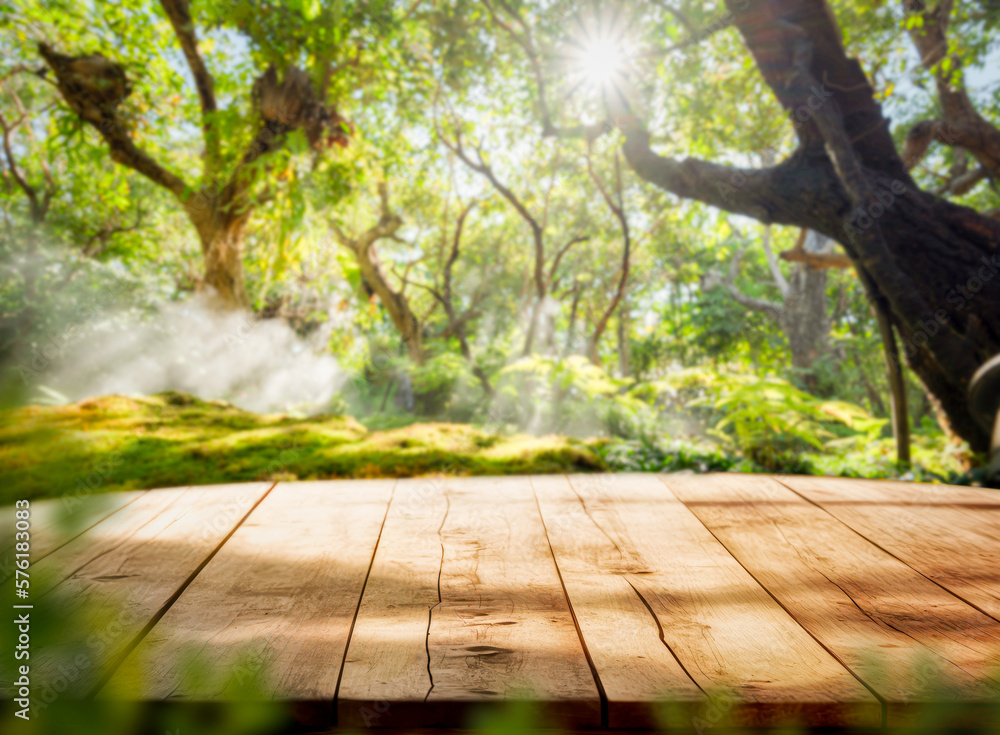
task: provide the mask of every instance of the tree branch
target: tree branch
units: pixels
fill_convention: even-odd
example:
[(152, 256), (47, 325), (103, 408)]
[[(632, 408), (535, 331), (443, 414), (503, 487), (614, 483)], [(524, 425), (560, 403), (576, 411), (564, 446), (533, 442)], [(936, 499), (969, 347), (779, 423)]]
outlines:
[(688, 37), (666, 48), (661, 54), (671, 53), (675, 51), (682, 50), (701, 43), (718, 32), (730, 27), (734, 24), (735, 17), (733, 13), (729, 12), (702, 29), (696, 29), (689, 21), (685, 22), (677, 11), (660, 2), (655, 2), (683, 22), (690, 32)]
[(588, 141), (593, 141), (612, 129), (608, 121), (600, 121), (592, 124), (563, 127), (555, 126), (547, 97), (547, 84), (540, 54), (534, 41), (530, 27), (517, 10), (504, 0), (495, 0), (520, 28), (520, 32), (503, 19), (493, 6), (491, 0), (482, 0), (494, 24), (506, 32), (511, 38), (524, 52), (532, 72), (537, 89), (538, 108), (543, 128), (542, 133), (543, 137), (571, 138), (582, 138)]
[[(106, 224), (101, 228), (88, 237), (82, 250), (84, 257), (95, 257), (105, 250), (111, 238), (115, 235), (138, 230), (142, 225), (142, 218), (144, 213), (141, 207), (137, 207), (135, 220), (134, 224), (127, 226)], [(99, 243), (99, 247), (94, 247), (95, 243)]]
[(303, 129), (312, 148), (317, 151), (336, 145), (347, 146), (350, 124), (339, 116), (335, 108), (326, 106), (319, 100), (308, 75), (297, 67), (289, 67), (279, 83), (276, 67), (272, 65), (256, 79), (251, 92), (251, 99), (262, 121), (257, 133), (247, 146), (234, 170), (227, 174), (217, 171), (217, 177), (225, 182), (221, 186), (215, 181), (208, 181), (205, 188), (219, 193), (219, 208), (233, 216), (241, 216), (251, 208), (248, 196), (257, 176), (257, 170), (251, 166), (257, 159), (270, 154), (282, 147), (290, 130)]
[(461, 212), (457, 221), (450, 252), (443, 269), (443, 298), (442, 303), (451, 321), (455, 319), (452, 294), (452, 281), (453, 267), (459, 256), (461, 239), (466, 219), (473, 209), (478, 205), (478, 201), (472, 200)]
[(990, 173), (985, 166), (981, 165), (971, 170), (968, 170), (951, 178), (941, 187), (935, 193), (942, 195), (947, 193), (957, 196), (962, 195), (970, 191), (981, 181), (990, 178)]
[[(926, 9), (921, 0), (903, 0), (904, 11), (912, 18), (915, 10), (922, 23), (908, 27), (909, 35), (921, 58), (922, 65), (933, 75), (944, 119), (923, 121), (915, 125), (907, 134), (903, 157), (909, 167), (914, 167), (923, 157), (932, 141), (968, 150), (994, 178), (1000, 178), (1000, 129), (983, 118), (975, 108), (962, 79), (962, 64), (957, 55), (948, 53), (949, 45), (947, 35), (949, 19), (953, 6), (952, 0), (942, 0), (932, 8)], [(969, 182), (969, 187), (974, 186), (979, 180)]]
[(448, 140), (441, 130), (435, 113), (435, 128), (438, 138), (446, 148), (456, 155), (467, 167), (483, 176), (515, 210), (531, 229), (534, 249), (534, 260), (533, 277), (535, 288), (535, 297), (523, 351), (525, 355), (530, 354), (533, 344), (539, 309), (546, 295), (548, 286), (545, 276), (545, 256), (544, 225), (530, 212), (522, 201), (509, 188), (499, 181), (492, 168), (483, 158), (481, 150), (478, 146), (473, 146), (477, 160), (473, 160), (464, 147), (461, 130), (456, 123), (454, 144)]
[(614, 159), (615, 167), (615, 198), (613, 198), (604, 183), (594, 170), (589, 148), (586, 159), (588, 173), (598, 188), (607, 206), (618, 221), (622, 231), (623, 241), (623, 250), (617, 285), (612, 298), (596, 322), (589, 344), (590, 360), (596, 364), (599, 363), (597, 347), (611, 317), (617, 308), (624, 295), (630, 269), (631, 239), (628, 221), (624, 208), (619, 157), (616, 150)]
[(772, 233), (771, 226), (765, 226), (762, 243), (768, 264), (775, 282), (783, 299), (787, 299), (791, 291), (789, 284), (781, 270), (780, 265), (775, 257), (771, 247), (771, 237)]
[(576, 236), (567, 241), (556, 253), (550, 263), (547, 281), (550, 287), (555, 283), (555, 279), (557, 269), (566, 253), (575, 245), (590, 240), (590, 236)]
[(847, 255), (836, 253), (814, 253), (799, 249), (780, 252), (778, 257), (783, 260), (803, 263), (815, 270), (835, 268), (849, 268), (853, 265), (851, 260)]
[(461, 132), (456, 126), (455, 135), (455, 143), (453, 144), (439, 131), (439, 138), (446, 148), (456, 155), (467, 167), (483, 176), (514, 208), (522, 219), (528, 224), (536, 238), (540, 238), (543, 228), (541, 224), (512, 190), (500, 182), (492, 168), (483, 158), (481, 149), (477, 146), (472, 146), (476, 156), (476, 161), (470, 157), (464, 146)]
[(474, 200), (461, 211), (456, 224), (449, 255), (444, 265), (442, 294), (437, 296), (445, 310), (449, 325), (449, 332), (458, 339), (461, 353), (469, 363), (471, 370), (488, 396), (494, 396), (494, 390), (483, 368), (477, 364), (468, 339), (465, 326), (479, 312), (473, 307), (469, 309), (460, 317), (455, 314), (453, 297), (452, 274), (453, 267), (459, 256), (462, 235), (466, 218), (479, 203)]
[[(947, 29), (953, 5), (952, 0), (943, 0), (928, 10), (922, 0), (901, 0), (905, 16), (912, 18), (915, 14), (922, 20), (919, 25), (908, 26), (909, 35), (921, 59), (922, 65), (933, 75), (942, 107), (948, 117), (960, 118), (975, 114), (971, 101), (962, 85), (960, 60), (953, 55), (949, 56), (948, 49)], [(951, 59), (947, 65), (942, 63), (946, 58)]]
[(380, 217), (376, 224), (358, 236), (352, 237), (346, 234), (334, 220), (330, 222), (331, 228), (341, 244), (358, 253), (363, 253), (374, 243), (381, 239), (393, 236), (402, 225), (403, 221), (399, 216), (392, 212), (389, 205), (388, 188), (386, 182), (379, 182), (378, 191), (380, 202)]
[(745, 250), (738, 250), (733, 256), (728, 273), (725, 279), (724, 284), (731, 297), (738, 303), (752, 310), (772, 314), (779, 315), (784, 312), (784, 305), (762, 299), (752, 297), (740, 291), (735, 282), (742, 260), (745, 254)]
[(190, 0), (159, 0), (173, 28), (193, 77), (200, 102), (205, 149), (204, 156), (206, 177), (210, 176), (217, 170), (221, 162), (220, 140), (213, 118), (218, 110), (214, 90), (214, 80), (205, 65), (198, 48), (198, 41), (189, 8)]
[(113, 160), (136, 171), (170, 192), (183, 204), (187, 197), (188, 187), (181, 178), (158, 163), (144, 151), (135, 145), (124, 121), (119, 115), (118, 108), (131, 92), (131, 84), (121, 66), (98, 54), (81, 57), (70, 57), (57, 52), (44, 42), (38, 45), (40, 54), (55, 74), (57, 86), (64, 100), (81, 119), (95, 128), (107, 143)]
[[(802, 213), (795, 213), (802, 205), (794, 199), (784, 196), (784, 192), (795, 191), (784, 185), (784, 179), (793, 178), (798, 161), (789, 161), (774, 167), (759, 169), (736, 168), (690, 158), (682, 161), (658, 155), (650, 146), (650, 135), (633, 120), (622, 125), (626, 136), (622, 149), (628, 164), (641, 178), (682, 198), (698, 200), (730, 212), (747, 215), (765, 223), (776, 222), (790, 224), (806, 220)], [(816, 191), (797, 190), (806, 199), (827, 199), (839, 193), (820, 190), (821, 178), (816, 178)]]
[(390, 210), (387, 183), (381, 182), (378, 187), (380, 203), (380, 216), (378, 221), (366, 231), (354, 237), (349, 236), (334, 222), (329, 223), (337, 240), (354, 253), (362, 279), (370, 294), (377, 295), (407, 347), (410, 358), (417, 364), (423, 364), (425, 358), (422, 341), (422, 326), (405, 295), (390, 284), (374, 245), (381, 239), (393, 236), (402, 225), (402, 219)]
[[(40, 198), (37, 188), (28, 182), (26, 173), (22, 172), (13, 152), (12, 138), (14, 133), (27, 119), (27, 114), (18, 94), (12, 90), (11, 95), (18, 110), (18, 119), (10, 121), (0, 112), (0, 128), (2, 128), (3, 148), (10, 172), (16, 183), (28, 199), (29, 211), (32, 222), (39, 223), (43, 221), (48, 211), (55, 187), (47, 176), (48, 185)], [(14, 74), (12, 73), (5, 76), (4, 81)], [(0, 88), (4, 83), (0, 81)]]

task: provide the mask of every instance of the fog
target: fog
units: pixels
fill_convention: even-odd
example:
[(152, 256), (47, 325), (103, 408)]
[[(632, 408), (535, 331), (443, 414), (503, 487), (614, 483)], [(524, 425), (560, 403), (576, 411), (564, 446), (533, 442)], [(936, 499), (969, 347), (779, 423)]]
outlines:
[(219, 312), (211, 307), (207, 295), (199, 294), (180, 302), (167, 302), (158, 306), (156, 315), (141, 317), (135, 312), (108, 314), (88, 322), (61, 352), (44, 384), (74, 401), (107, 394), (145, 395), (174, 389), (206, 399), (222, 399), (254, 412), (298, 411), (313, 414), (324, 410), (347, 377), (333, 356), (318, 353), (326, 334), (321, 332), (308, 341), (299, 336), (282, 319), (262, 320), (247, 312)]

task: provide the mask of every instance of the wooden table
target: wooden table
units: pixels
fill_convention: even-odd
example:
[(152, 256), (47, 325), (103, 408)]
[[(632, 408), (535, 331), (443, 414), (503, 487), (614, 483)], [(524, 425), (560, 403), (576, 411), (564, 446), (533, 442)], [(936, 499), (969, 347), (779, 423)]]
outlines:
[[(275, 699), (294, 702), (302, 718), (334, 728), (461, 727), (472, 708), (522, 701), (543, 721), (571, 728), (622, 728), (803, 725), (871, 728), (914, 725), (934, 705), (979, 723), (997, 715), (1000, 679), (1000, 492), (973, 488), (788, 476), (621, 474), (314, 482), (192, 487), (33, 503), (30, 601), (35, 619), (56, 621), (32, 653), (35, 697), (58, 689), (58, 696), (180, 701)], [(12, 508), (0, 516), (4, 537), (13, 526)], [(2, 577), (12, 574), (7, 547)]]

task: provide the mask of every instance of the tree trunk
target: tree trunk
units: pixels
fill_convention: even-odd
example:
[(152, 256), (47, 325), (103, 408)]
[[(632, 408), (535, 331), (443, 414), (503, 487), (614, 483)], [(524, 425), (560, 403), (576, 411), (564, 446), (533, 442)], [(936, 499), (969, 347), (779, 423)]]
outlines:
[(902, 367), (899, 362), (899, 353), (892, 324), (888, 316), (879, 304), (873, 304), (883, 342), (887, 368), (887, 378), (890, 391), (891, 425), (897, 448), (897, 462), (902, 465), (910, 465), (910, 434), (905, 379)]
[(841, 242), (874, 298), (885, 298), (901, 338), (903, 354), (941, 407), (944, 427), (967, 440), (974, 451), (987, 451), (990, 433), (980, 426), (967, 405), (967, 387), (976, 368), (1000, 350), (1000, 278), (1000, 222), (919, 190), (897, 151), (873, 91), (858, 62), (846, 56), (832, 12), (823, 0), (773, 0), (749, 3), (744, 0), (727, 0), (727, 4), (765, 80), (791, 115), (800, 142), (797, 152), (777, 166), (758, 170), (743, 170), (696, 160), (677, 161), (652, 152), (648, 133), (626, 115), (620, 116), (626, 139), (623, 151), (637, 174), (669, 191), (766, 222), (810, 228)]
[(620, 377), (624, 378), (628, 378), (631, 372), (630, 338), (629, 335), (629, 315), (627, 304), (623, 301), (618, 313), (617, 336), (618, 345), (619, 369)]
[(829, 351), (829, 335), (831, 324), (828, 314), (826, 292), (827, 270), (815, 270), (801, 264), (796, 264), (788, 280), (789, 290), (779, 317), (780, 325), (788, 341), (793, 366), (803, 376), (803, 380), (810, 392), (815, 392), (818, 386), (816, 365)]
[[(829, 335), (832, 323), (827, 311), (826, 269), (816, 269), (796, 261), (789, 278), (785, 277), (770, 245), (771, 227), (766, 227), (761, 241), (775, 284), (781, 295), (781, 302), (774, 302), (752, 297), (740, 291), (735, 282), (744, 251), (737, 252), (731, 263), (728, 276), (724, 280), (729, 294), (737, 303), (766, 315), (778, 324), (788, 343), (793, 366), (810, 392), (817, 393), (818, 387), (817, 362), (830, 352)], [(830, 241), (804, 229), (798, 245), (807, 248), (802, 252), (820, 252), (827, 249)], [(703, 283), (708, 287), (709, 282), (714, 284), (720, 276), (714, 276)]]
[(233, 310), (251, 308), (245, 282), (243, 260), (245, 233), (245, 218), (238, 218), (205, 227), (198, 228), (205, 264), (205, 272), (202, 286), (211, 289), (215, 300), (220, 308)]
[(582, 291), (577, 281), (572, 288), (573, 297), (571, 301), (571, 306), (568, 324), (566, 342), (563, 352), (563, 358), (573, 354), (576, 348), (577, 336), (577, 325), (579, 305)]
[[(817, 363), (830, 354), (829, 334), (832, 327), (832, 321), (828, 314), (826, 270), (799, 263), (793, 265), (790, 278), (784, 279), (779, 263), (770, 246), (770, 228), (766, 228), (763, 242), (769, 265), (777, 283), (783, 294), (783, 306), (779, 319), (789, 345), (793, 366), (800, 374), (808, 390), (815, 394), (819, 389)], [(834, 245), (831, 241), (810, 230), (802, 230), (798, 244), (804, 253), (828, 253)]]
[(355, 251), (362, 279), (371, 291), (375, 293), (388, 313), (407, 349), (408, 355), (413, 362), (419, 365), (424, 364), (425, 358), (422, 340), (422, 331), (418, 320), (404, 295), (392, 287), (387, 278), (378, 259), (375, 243), (371, 243)]
[(388, 279), (378, 256), (377, 243), (380, 239), (394, 237), (404, 221), (390, 209), (388, 183), (382, 182), (377, 186), (381, 205), (381, 215), (376, 224), (357, 237), (350, 237), (333, 221), (331, 225), (340, 243), (351, 251), (358, 265), (362, 280), (369, 291), (378, 297), (400, 335), (411, 360), (420, 366), (425, 362), (425, 356), (422, 341), (422, 328), (404, 293), (394, 288)]
[(536, 294), (530, 308), (528, 320), (528, 324), (521, 356), (525, 357), (530, 356), (534, 348), (534, 343), (540, 318), (540, 313), (542, 306), (542, 301), (545, 295), (539, 296)]
[(599, 338), (594, 335), (591, 335), (587, 337), (585, 353), (590, 362), (599, 367), (602, 366), (598, 350), (599, 342)]

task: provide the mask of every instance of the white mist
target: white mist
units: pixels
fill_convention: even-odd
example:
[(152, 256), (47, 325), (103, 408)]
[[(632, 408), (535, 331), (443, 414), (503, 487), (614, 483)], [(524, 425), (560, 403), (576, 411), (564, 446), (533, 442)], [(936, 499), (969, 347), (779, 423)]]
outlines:
[(324, 410), (347, 377), (332, 356), (318, 353), (325, 334), (308, 341), (296, 334), (285, 322), (277, 319), (260, 320), (248, 312), (221, 312), (211, 308), (208, 296), (197, 295), (184, 301), (161, 304), (154, 315), (144, 317), (116, 314), (94, 318), (62, 352), (45, 384), (74, 401), (107, 394), (144, 395), (175, 389), (207, 400), (222, 399), (253, 412), (295, 411), (313, 414)]

